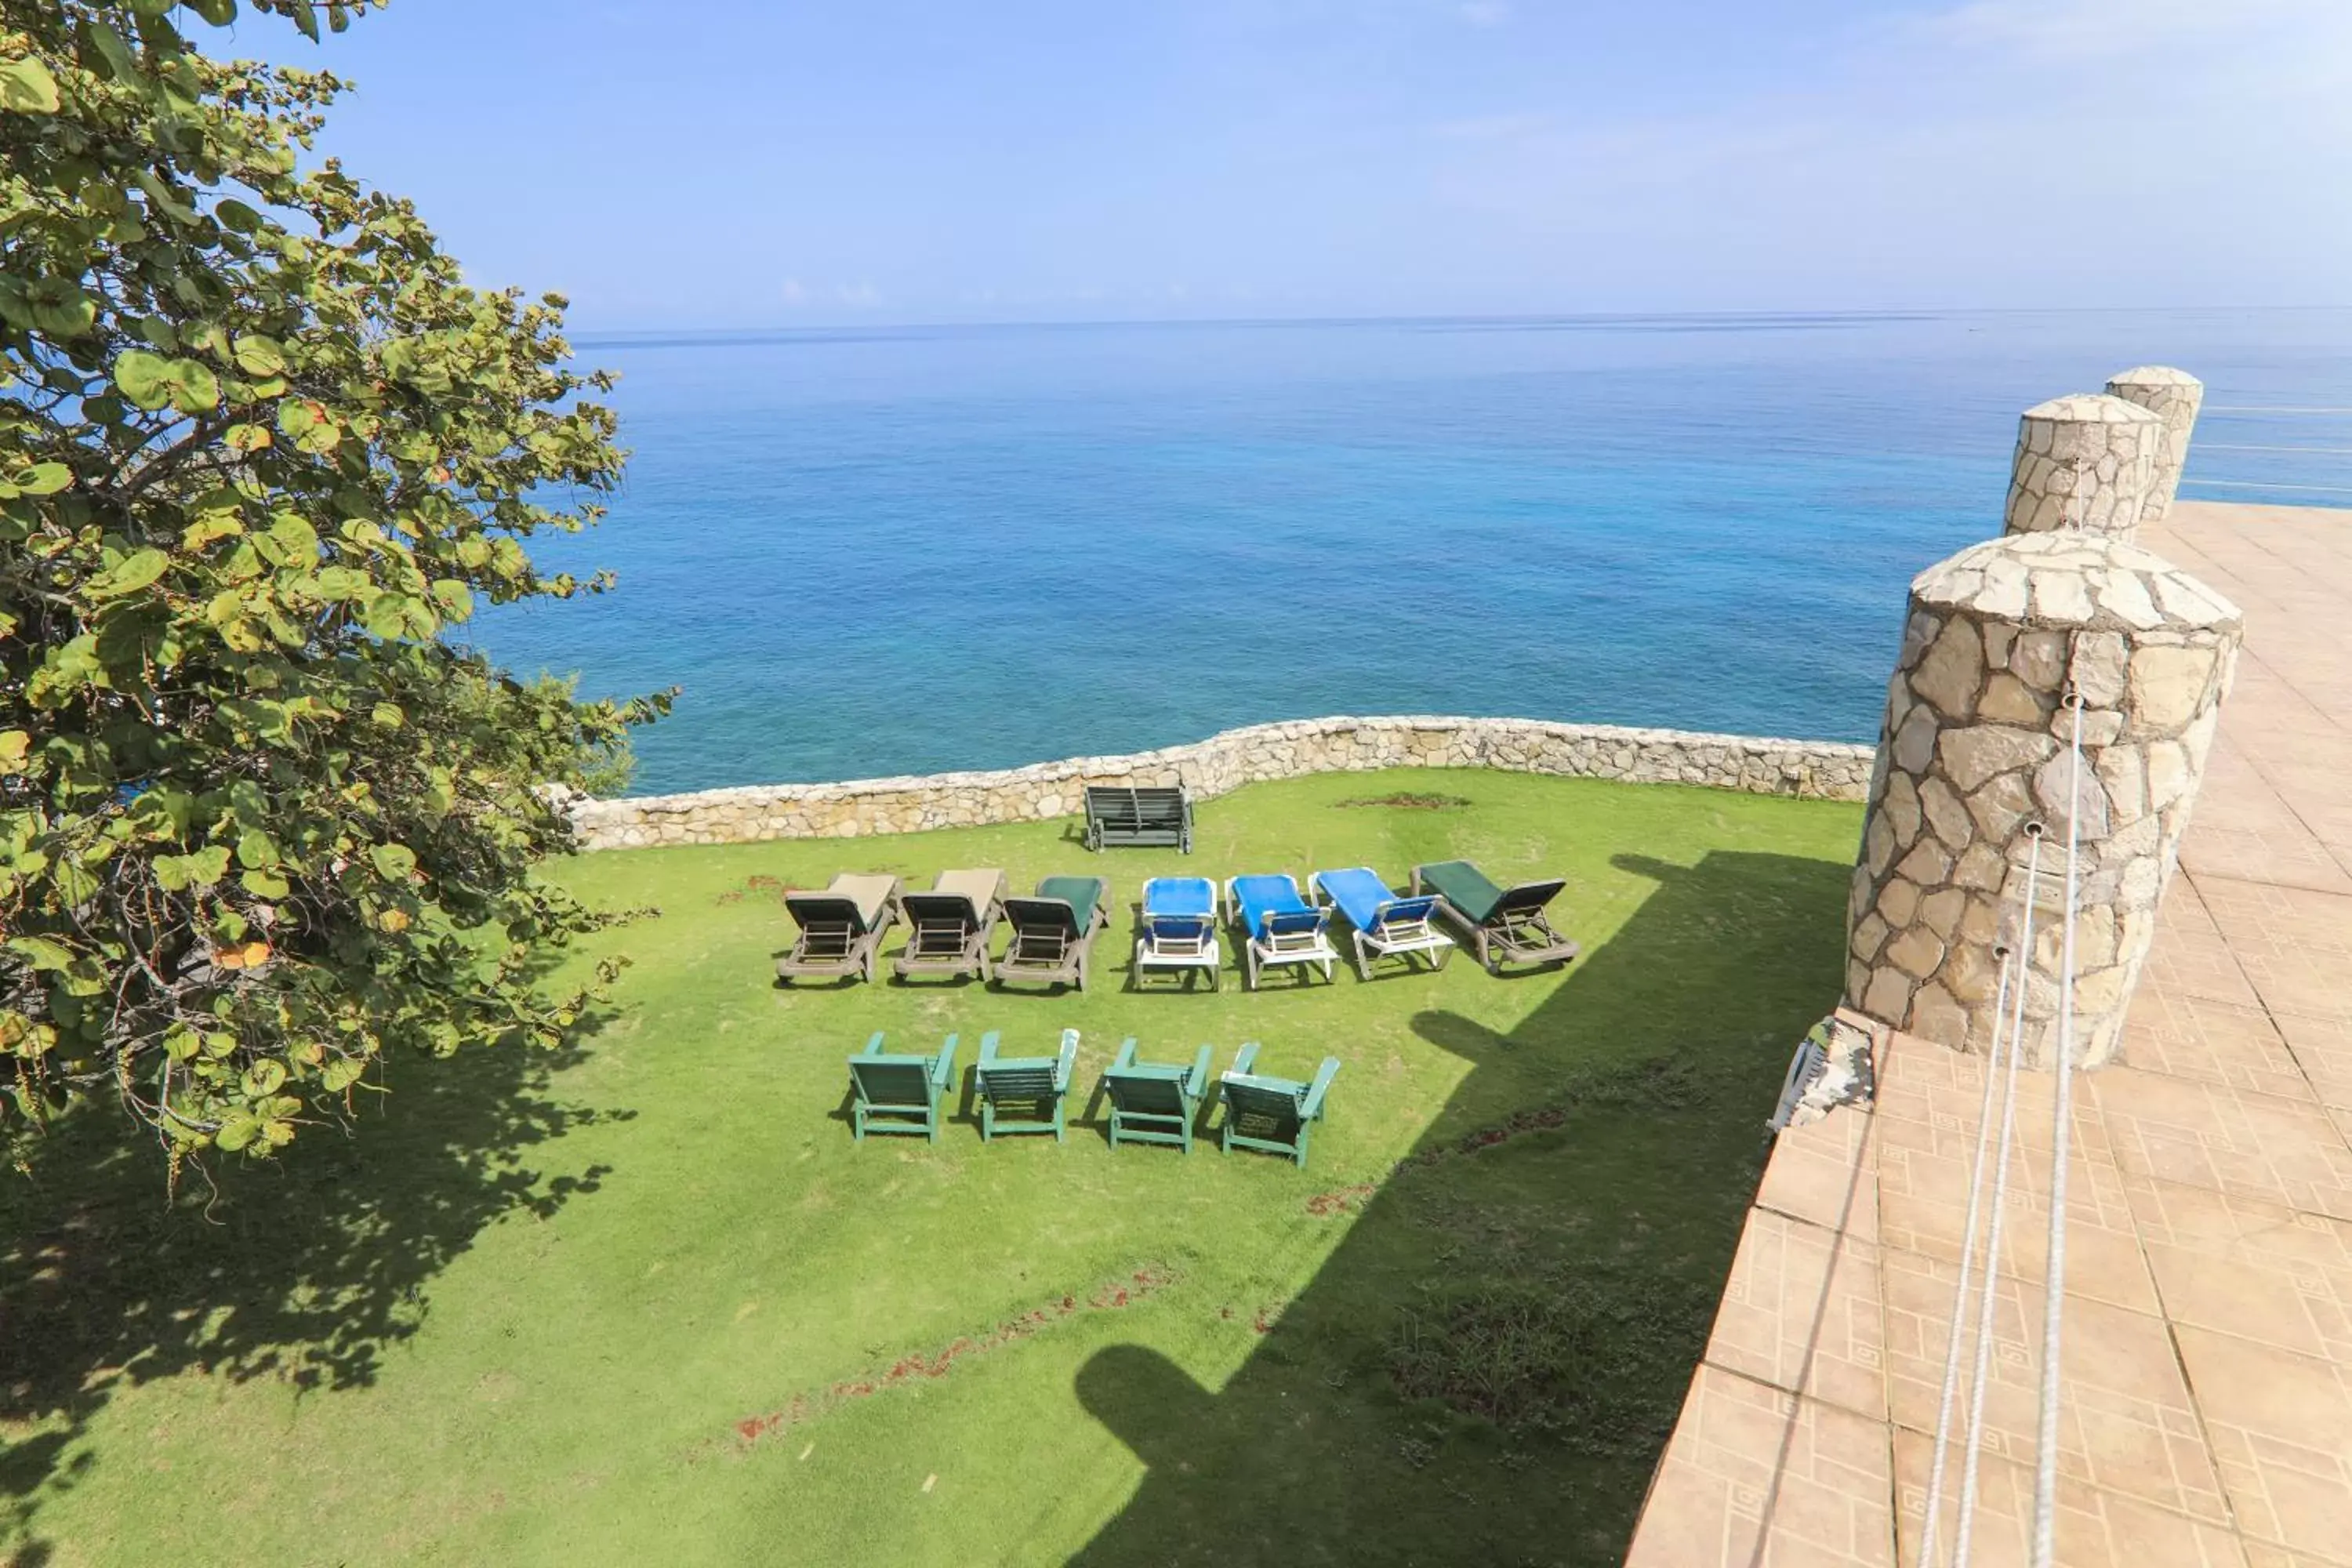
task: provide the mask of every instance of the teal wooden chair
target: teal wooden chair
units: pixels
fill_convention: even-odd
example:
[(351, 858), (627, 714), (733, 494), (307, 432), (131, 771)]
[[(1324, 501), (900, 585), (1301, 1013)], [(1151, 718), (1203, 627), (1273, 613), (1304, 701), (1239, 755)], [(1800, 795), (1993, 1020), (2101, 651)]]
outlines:
[(1324, 1118), (1328, 1091), (1342, 1063), (1336, 1058), (1326, 1058), (1310, 1084), (1252, 1072), (1260, 1047), (1256, 1041), (1243, 1045), (1232, 1068), (1222, 1076), (1219, 1087), (1225, 1106), (1221, 1130), (1222, 1149), (1228, 1153), (1237, 1147), (1283, 1154), (1303, 1168), (1306, 1164), (1312, 1125)]
[(854, 1137), (861, 1142), (868, 1132), (921, 1134), (936, 1144), (940, 1140), (943, 1120), (942, 1100), (952, 1079), (959, 1037), (950, 1033), (936, 1056), (883, 1053), (885, 1033), (877, 1031), (870, 1038), (863, 1051), (848, 1059), (852, 1084)]
[[(980, 1100), (983, 1142), (991, 1141), (998, 1133), (1051, 1133), (1058, 1142), (1065, 1140), (1065, 1100), (1072, 1076), (1080, 1037), (1076, 1028), (1064, 1029), (1057, 1056), (1047, 1058), (1009, 1058), (997, 1055), (999, 1033), (992, 1030), (982, 1037), (975, 1074), (975, 1090)], [(1008, 1118), (1001, 1108), (1008, 1107), (1017, 1113)]]
[(1137, 1058), (1137, 1042), (1131, 1037), (1124, 1041), (1112, 1066), (1106, 1072), (1102, 1084), (1110, 1102), (1109, 1142), (1114, 1150), (1125, 1142), (1177, 1146), (1189, 1155), (1193, 1146), (1193, 1128), (1208, 1086), (1212, 1047), (1203, 1044), (1191, 1065), (1144, 1062)]

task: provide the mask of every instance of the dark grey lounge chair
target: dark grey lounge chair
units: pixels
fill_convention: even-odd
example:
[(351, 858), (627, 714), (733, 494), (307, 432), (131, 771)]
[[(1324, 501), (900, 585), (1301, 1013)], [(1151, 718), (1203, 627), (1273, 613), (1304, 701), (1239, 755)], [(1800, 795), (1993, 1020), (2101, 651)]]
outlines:
[(838, 874), (823, 891), (786, 891), (782, 900), (800, 931), (793, 950), (775, 962), (779, 980), (787, 984), (799, 977), (874, 979), (882, 936), (898, 919), (898, 879), (886, 874)]
[(1192, 852), (1192, 816), (1191, 797), (1183, 786), (1087, 785), (1085, 792), (1087, 847), (1097, 851), (1108, 847), (1178, 847), (1183, 854)]
[(1455, 860), (1414, 867), (1412, 874), (1412, 891), (1438, 894), (1446, 915), (1470, 938), (1479, 963), (1494, 973), (1506, 963), (1568, 963), (1579, 955), (1579, 944), (1562, 936), (1549, 923), (1544, 911), (1565, 887), (1562, 879), (1543, 879), (1505, 889), (1493, 882), (1472, 862)]
[(899, 895), (899, 907), (912, 928), (910, 937), (892, 965), (898, 976), (978, 974), (984, 982), (990, 974), (988, 949), (994, 926), (1002, 911), (1004, 875), (997, 869), (963, 869), (940, 872), (931, 890), (906, 890)]
[(1060, 876), (1042, 879), (1034, 896), (1005, 899), (1004, 917), (1013, 934), (1005, 953), (995, 962), (993, 977), (997, 984), (1011, 980), (1068, 984), (1086, 990), (1094, 940), (1108, 924), (1108, 883), (1101, 878)]

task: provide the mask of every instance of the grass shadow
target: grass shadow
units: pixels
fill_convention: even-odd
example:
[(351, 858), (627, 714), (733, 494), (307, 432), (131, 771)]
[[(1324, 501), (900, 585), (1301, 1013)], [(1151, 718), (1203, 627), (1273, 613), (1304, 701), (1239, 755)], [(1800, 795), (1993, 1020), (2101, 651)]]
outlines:
[(266, 1164), (227, 1161), (215, 1187), (192, 1173), (168, 1205), (160, 1155), (110, 1101), (85, 1104), (22, 1151), (27, 1167), (0, 1185), (0, 1424), (26, 1435), (0, 1452), (0, 1559), (23, 1566), (48, 1562), (54, 1548), (38, 1534), (44, 1503), (76, 1485), (97, 1460), (79, 1441), (115, 1392), (187, 1373), (239, 1383), (272, 1378), (305, 1394), (371, 1385), (389, 1349), (415, 1334), (432, 1313), (431, 1282), (489, 1226), (512, 1214), (548, 1217), (577, 1197), (597, 1191), (610, 1166), (551, 1169), (550, 1146), (584, 1124), (635, 1114), (575, 1109), (550, 1097), (551, 1081), (581, 1056), (576, 1045), (556, 1053), (506, 1047), (468, 1051), (444, 1062), (398, 1058), (383, 1070), (393, 1093), (347, 1136), (330, 1125), (310, 1127), (284, 1157)]
[(1350, 1227), (1306, 1289), (1270, 1321), (1240, 1369), (1215, 1392), (1158, 1351), (1127, 1343), (1097, 1351), (1077, 1373), (1077, 1396), (1148, 1468), (1139, 1489), (1074, 1561), (1097, 1565), (1184, 1563), (1617, 1563), (1699, 1354), (1765, 1152), (1763, 1130), (1791, 1044), (1835, 1000), (1845, 866), (1768, 853), (1712, 852), (1693, 868), (1622, 855), (1614, 863), (1657, 884), (1632, 918), (1507, 1036), (1448, 1013), (1423, 1014), (1414, 1028), (1470, 1068), (1423, 1138), (1380, 1183), (1307, 1196), (1306, 1210)]

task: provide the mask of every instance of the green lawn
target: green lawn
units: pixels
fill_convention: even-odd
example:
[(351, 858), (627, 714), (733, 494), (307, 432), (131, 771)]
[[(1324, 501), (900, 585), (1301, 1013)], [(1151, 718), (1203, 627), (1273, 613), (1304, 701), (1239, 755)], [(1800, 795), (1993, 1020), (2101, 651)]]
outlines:
[[(661, 910), (598, 942), (633, 958), (607, 1012), (570, 1053), (402, 1062), (354, 1141), (315, 1128), (280, 1165), (230, 1171), (207, 1217), (201, 1194), (163, 1215), (160, 1172), (98, 1124), (67, 1129), (0, 1198), (0, 1545), (24, 1563), (1615, 1562), (1697, 1352), (1760, 1164), (1761, 1127), (1795, 1038), (1834, 1002), (1856, 806), (1473, 772), (1391, 772), (1265, 784), (1201, 806), (1197, 853), (1084, 853), (1059, 822), (877, 839), (598, 854), (562, 873), (593, 901)], [(1556, 914), (1586, 952), (1570, 970), (1497, 981), (1459, 956), (1443, 972), (1186, 994), (1125, 990), (1129, 904), (1145, 875), (1370, 864), (1400, 880), (1413, 861), (1455, 857), (1570, 880)], [(877, 1027), (910, 1047), (999, 1028), (1008, 1048), (1046, 1053), (1064, 1026), (1083, 1029), (1082, 1091), (1129, 1034), (1151, 1058), (1264, 1041), (1260, 1069), (1304, 1078), (1327, 1053), (1345, 1061), (1308, 1170), (1261, 1156), (1108, 1148), (1092, 1117), (1053, 1140), (852, 1140), (843, 1115), (845, 1058)], [(1091, 994), (997, 994), (969, 985), (777, 990), (769, 961), (789, 930), (768, 880), (1001, 864), (1024, 889), (1050, 869), (1107, 872), (1118, 907)], [(1458, 798), (1436, 806), (1350, 804), (1403, 792)]]

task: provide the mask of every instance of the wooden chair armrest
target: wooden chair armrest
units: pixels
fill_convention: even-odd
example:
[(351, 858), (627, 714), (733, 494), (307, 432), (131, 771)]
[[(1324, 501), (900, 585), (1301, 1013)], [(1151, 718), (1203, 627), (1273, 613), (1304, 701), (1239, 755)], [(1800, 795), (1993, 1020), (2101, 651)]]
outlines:
[(1321, 1117), (1323, 1104), (1331, 1083), (1342, 1065), (1338, 1058), (1326, 1058), (1301, 1104), (1300, 1114), (1302, 1121), (1313, 1121)]

